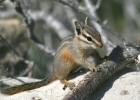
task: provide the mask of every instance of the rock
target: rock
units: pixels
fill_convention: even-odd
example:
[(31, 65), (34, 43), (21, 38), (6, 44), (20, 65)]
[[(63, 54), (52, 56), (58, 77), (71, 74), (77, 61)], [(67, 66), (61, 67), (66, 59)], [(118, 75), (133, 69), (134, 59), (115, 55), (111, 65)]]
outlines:
[(140, 72), (131, 72), (129, 73), (128, 73), (120, 77), (115, 81), (110, 89), (106, 92), (101, 100), (140, 100)]
[[(32, 90), (23, 92), (9, 96), (10, 95), (1, 94), (0, 92), (0, 100), (1, 100), (2, 97), (2, 100), (19, 100), (20, 97), (20, 100), (60, 100), (71, 90), (68, 88), (65, 89), (67, 90), (63, 90), (63, 86), (65, 86), (58, 80), (53, 82), (52, 83), (37, 89)], [(22, 83), (17, 80), (13, 79), (2, 79), (1, 81), (6, 84), (12, 86), (21, 84)], [(21, 77), (17, 78), (25, 82), (27, 82), (40, 81), (36, 79), (34, 79)], [(70, 81), (74, 82), (77, 85), (79, 82), (84, 76), (85, 75), (81, 75), (77, 77), (74, 79)]]
[[(26, 34), (28, 30), (26, 26), (23, 21), (18, 18), (9, 18), (11, 17), (7, 18), (0, 19), (0, 70), (0, 79), (3, 76), (15, 76), (20, 74), (20, 72), (21, 72), (29, 66), (21, 60), (21, 56), (22, 57), (26, 55), (28, 50), (31, 46), (31, 43), (29, 39), (27, 34)], [(20, 65), (20, 69), (19, 67)], [(13, 72), (14, 70), (14, 74)]]
[[(124, 100), (140, 100), (140, 72), (130, 72), (128, 73), (123, 75), (116, 79), (115, 81), (111, 80), (112, 81), (111, 85), (109, 80), (108, 82), (107, 80), (106, 85), (105, 85), (98, 90), (98, 92), (93, 95), (91, 95), (89, 100)], [(20, 100), (62, 100), (63, 97), (70, 91), (69, 89), (63, 90), (63, 84), (62, 84), (58, 81), (54, 81), (54, 82), (46, 86), (44, 86), (40, 88), (28, 91), (27, 91), (10, 96), (4, 95), (5, 94), (0, 94), (0, 100), (19, 100), (20, 97)], [(70, 81), (72, 81), (76, 82), (76, 85), (81, 81), (84, 76), (85, 75), (81, 75), (77, 77), (74, 79)], [(26, 82), (37, 81), (39, 80), (26, 78), (21, 78), (20, 79), (25, 81)], [(8, 82), (8, 81), (5, 83), (11, 83), (10, 81)], [(19, 82), (16, 82), (16, 84), (18, 83), (19, 85)], [(14, 81), (16, 80), (11, 80)], [(15, 84), (14, 82), (13, 84)], [(28, 81), (29, 80), (31, 81)]]
[[(30, 63), (34, 62), (34, 67), (31, 72), (33, 77), (39, 78), (43, 78), (48, 72), (48, 68), (52, 65), (53, 57), (54, 56), (49, 53), (48, 53), (43, 49), (41, 48), (34, 42), (29, 38), (28, 29), (26, 26), (26, 25), (23, 20), (22, 21), (18, 15), (16, 18), (11, 17), (7, 18), (0, 19), (0, 70), (0, 78), (4, 76), (21, 76), (28, 66), (29, 67), (33, 67), (29, 65), (31, 64)], [(26, 62), (21, 59), (22, 58), (29, 60), (29, 63)], [(34, 32), (39, 35), (38, 32)], [(43, 38), (42, 41), (43, 43)], [(25, 73), (24, 75), (26, 75)]]

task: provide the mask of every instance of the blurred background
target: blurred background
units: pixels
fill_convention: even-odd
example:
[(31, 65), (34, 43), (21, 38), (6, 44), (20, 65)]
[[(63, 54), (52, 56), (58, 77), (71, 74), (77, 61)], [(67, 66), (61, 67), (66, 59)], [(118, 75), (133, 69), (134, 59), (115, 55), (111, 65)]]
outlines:
[[(113, 41), (114, 44), (117, 44), (118, 41), (123, 40), (128, 41), (134, 43), (140, 44), (140, 0), (0, 0), (0, 78), (6, 77), (10, 77), (25, 76), (37, 78), (43, 78), (49, 73), (48, 68), (52, 66), (55, 51), (59, 46), (60, 42), (66, 37), (70, 35), (74, 35), (74, 30), (73, 21), (78, 20), (84, 22), (86, 17), (90, 17), (88, 21), (93, 25), (94, 22), (98, 22), (100, 26), (101, 25), (106, 29), (102, 35), (103, 37), (106, 36), (110, 41), (115, 39), (117, 41)], [(22, 9), (26, 16), (19, 13), (17, 3), (17, 1)], [(26, 18), (28, 18), (28, 21), (33, 21), (30, 18), (34, 20), (31, 27), (28, 24), (31, 22), (27, 22)], [(31, 39), (31, 32), (33, 37)], [(35, 38), (35, 41), (31, 40)]]

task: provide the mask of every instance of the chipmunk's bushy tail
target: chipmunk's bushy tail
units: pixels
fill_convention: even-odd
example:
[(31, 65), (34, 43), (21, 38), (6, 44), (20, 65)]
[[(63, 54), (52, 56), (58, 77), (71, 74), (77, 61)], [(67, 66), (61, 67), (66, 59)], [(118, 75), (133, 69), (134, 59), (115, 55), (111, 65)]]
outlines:
[(21, 92), (34, 89), (39, 88), (42, 86), (46, 85), (50, 83), (50, 79), (46, 78), (46, 79), (41, 80), (43, 81), (36, 82), (28, 83), (21, 85), (19, 85), (11, 87), (1, 89), (1, 93), (9, 95), (11, 95)]

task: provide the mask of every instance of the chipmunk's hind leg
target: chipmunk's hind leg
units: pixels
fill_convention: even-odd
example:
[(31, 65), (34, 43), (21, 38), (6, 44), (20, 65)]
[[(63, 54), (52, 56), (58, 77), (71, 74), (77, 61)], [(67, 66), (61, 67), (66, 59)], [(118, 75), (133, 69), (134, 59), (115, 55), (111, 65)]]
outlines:
[(73, 82), (68, 81), (64, 79), (65, 80), (59, 80), (62, 81), (60, 82), (64, 84), (63, 90), (65, 90), (67, 87), (71, 90), (75, 87), (75, 83)]

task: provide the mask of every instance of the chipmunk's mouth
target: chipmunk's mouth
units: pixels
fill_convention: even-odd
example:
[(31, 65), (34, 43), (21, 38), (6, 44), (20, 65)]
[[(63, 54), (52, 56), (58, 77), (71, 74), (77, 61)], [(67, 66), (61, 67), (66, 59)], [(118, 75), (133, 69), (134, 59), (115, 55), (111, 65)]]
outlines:
[(100, 41), (101, 42), (95, 41), (94, 40), (94, 44), (99, 48), (102, 48), (103, 47), (103, 43)]

